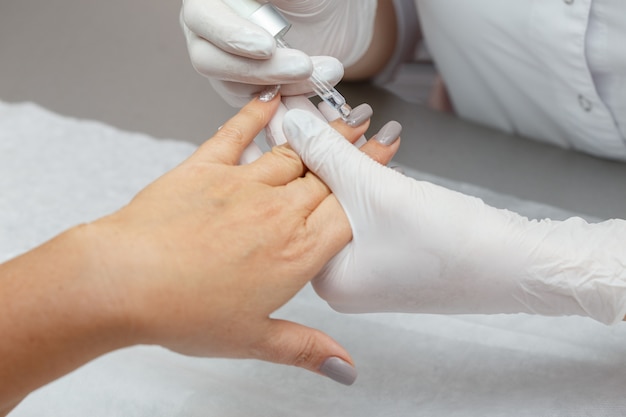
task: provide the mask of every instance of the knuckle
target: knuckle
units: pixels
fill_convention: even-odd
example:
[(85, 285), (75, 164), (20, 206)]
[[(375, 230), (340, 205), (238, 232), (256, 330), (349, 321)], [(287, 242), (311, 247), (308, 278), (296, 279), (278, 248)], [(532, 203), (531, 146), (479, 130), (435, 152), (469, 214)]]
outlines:
[(253, 122), (265, 126), (266, 124), (266, 118), (267, 120), (266, 112), (262, 110), (256, 106), (247, 106), (242, 109), (242, 113)]
[(295, 351), (293, 348), (294, 339), (282, 334), (275, 335), (271, 339), (266, 336), (262, 337), (252, 343), (248, 347), (248, 356), (267, 361), (306, 368), (310, 368), (310, 364), (315, 362), (318, 355), (316, 354), (318, 345), (315, 336), (316, 333), (307, 332), (302, 335), (299, 340), (295, 341), (299, 346)]
[(367, 154), (371, 159), (380, 164), (381, 164), (385, 161), (385, 157), (384, 152), (378, 149), (369, 149), (367, 153)]
[(311, 248), (310, 239), (307, 239), (308, 236), (305, 230), (301, 228), (297, 228), (286, 238), (287, 242), (285, 250), (282, 253), (282, 260), (287, 264), (297, 265), (299, 268), (306, 267), (308, 263), (308, 257), (306, 256)]
[(219, 130), (218, 134), (221, 139), (238, 144), (242, 142), (245, 136), (244, 132), (240, 126), (231, 123), (226, 125), (225, 125)]
[(187, 26), (194, 26), (197, 22), (198, 16), (202, 16), (202, 10), (201, 10), (199, 2), (195, 0), (184, 0), (181, 10), (181, 20), (184, 21)]
[(315, 337), (311, 334), (307, 334), (304, 338), (302, 345), (298, 352), (293, 359), (293, 365), (301, 367), (305, 367), (312, 362), (313, 362), (316, 356), (317, 346), (317, 341)]
[(295, 151), (288, 147), (284, 146), (276, 146), (271, 149), (272, 154), (284, 161), (284, 163), (296, 169), (304, 170), (304, 165), (302, 161)]
[(195, 70), (201, 74), (208, 77), (212, 77), (216, 75), (214, 66), (210, 59), (207, 59), (209, 55), (207, 52), (204, 41), (196, 37), (191, 37), (188, 41), (188, 53), (192, 64)]
[(322, 181), (318, 176), (310, 171), (306, 173), (307, 181), (310, 185), (312, 191), (314, 191), (319, 194), (325, 196), (331, 193), (331, 191), (327, 184)]

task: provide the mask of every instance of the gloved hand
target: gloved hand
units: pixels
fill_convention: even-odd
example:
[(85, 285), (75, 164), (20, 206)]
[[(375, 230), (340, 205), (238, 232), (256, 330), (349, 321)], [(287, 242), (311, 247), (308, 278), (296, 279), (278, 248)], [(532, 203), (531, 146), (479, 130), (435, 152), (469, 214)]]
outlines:
[[(285, 37), (294, 49), (276, 49), (274, 40), (268, 32), (240, 16), (228, 6), (230, 0), (182, 0), (181, 23), (192, 63), (197, 71), (210, 79), (213, 86), (231, 105), (242, 106), (261, 90), (263, 85), (283, 84), (282, 96), (307, 94), (312, 91), (307, 81), (314, 69), (319, 77), (334, 85), (343, 77), (343, 65), (351, 65), (365, 52), (371, 40), (377, 0), (277, 0), (271, 1), (293, 25)], [(308, 55), (326, 55), (309, 57)]]
[(428, 183), (414, 180), (376, 163), (361, 153), (326, 126), (304, 112), (292, 110), (284, 117), (284, 130), (290, 144), (309, 168), (329, 186), (347, 214), (353, 231), (353, 241), (329, 262), (314, 281), (315, 290), (336, 310), (353, 313), (386, 311), (432, 313), (531, 313), (547, 315), (584, 315), (608, 324), (622, 320), (626, 313), (626, 220), (612, 220), (590, 225), (580, 218), (571, 218), (565, 221), (529, 220), (512, 212), (488, 206), (481, 200)]
[[(325, 122), (333, 122), (340, 118), (339, 112), (323, 101), (319, 103), (317, 107), (305, 96), (290, 96), (281, 98), (281, 102), (276, 112), (265, 128), (265, 137), (267, 145), (271, 147), (282, 145), (288, 143), (282, 128), (284, 115), (291, 109), (300, 109), (306, 111)], [(347, 123), (354, 128), (360, 128), (364, 133), (369, 125), (369, 121), (373, 113), (373, 109), (365, 103), (353, 108)], [(253, 141), (244, 151), (239, 162), (243, 165), (252, 163), (263, 155), (263, 150)], [(376, 149), (371, 147), (364, 149), (370, 156), (375, 158), (379, 161), (389, 161), (397, 150), (397, 146), (388, 157), (386, 148)], [(395, 121), (384, 133), (391, 135), (386, 138), (391, 140), (400, 136), (401, 126)], [(352, 143), (357, 147), (361, 148), (368, 143), (364, 135), (362, 135)]]

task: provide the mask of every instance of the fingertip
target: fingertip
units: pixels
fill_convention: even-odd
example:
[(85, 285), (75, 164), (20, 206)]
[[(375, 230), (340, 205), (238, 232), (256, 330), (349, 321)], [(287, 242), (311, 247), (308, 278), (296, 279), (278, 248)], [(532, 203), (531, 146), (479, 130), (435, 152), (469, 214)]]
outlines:
[(263, 126), (264, 127), (269, 120), (276, 112), (280, 103), (281, 96), (280, 91), (280, 85), (271, 85), (264, 88), (251, 100), (242, 108), (242, 110), (247, 108), (252, 109), (262, 109), (264, 115), (263, 120), (266, 119), (265, 114), (267, 111), (269, 114)]
[(344, 68), (341, 62), (336, 58), (328, 56), (313, 56), (311, 58), (316, 76), (321, 79), (334, 86), (342, 80), (344, 75)]
[(315, 148), (315, 138), (323, 138), (337, 132), (332, 129), (326, 122), (321, 120), (316, 116), (306, 110), (296, 109), (291, 109), (285, 115), (283, 121), (283, 131), (288, 142), (293, 149), (300, 154), (300, 156), (306, 160), (307, 156), (307, 149), (310, 151), (312, 147)]
[[(283, 96), (281, 99), (282, 105), (280, 105), (275, 115), (271, 120), (266, 131), (266, 138), (270, 146), (281, 145), (287, 143), (287, 141), (283, 127), (284, 117), (287, 112), (291, 109), (299, 109), (304, 110), (319, 118), (320, 120), (325, 121), (324, 117), (318, 112), (315, 105), (307, 98), (301, 95), (295, 96)], [(281, 95), (284, 90), (285, 85), (281, 89)]]
[(373, 110), (369, 104), (364, 103), (352, 109), (352, 110), (346, 120), (347, 124), (352, 127), (357, 127), (366, 122), (371, 118), (373, 114)]
[(370, 158), (378, 163), (382, 165), (387, 165), (393, 158), (397, 152), (400, 146), (401, 141), (398, 137), (393, 143), (389, 145), (385, 145), (380, 143), (374, 139), (368, 141), (360, 147), (360, 151), (361, 151)]
[(377, 142), (385, 146), (389, 146), (395, 143), (399, 139), (402, 132), (402, 125), (398, 122), (393, 120), (386, 123), (379, 131), (374, 138)]
[(227, 51), (243, 57), (262, 60), (270, 59), (275, 52), (276, 48), (274, 39), (265, 31), (255, 26), (250, 26), (246, 21), (246, 24), (238, 27), (237, 31), (224, 31), (220, 39), (222, 48)]
[(264, 30), (260, 30), (256, 27), (250, 27), (245, 35), (237, 42), (233, 42), (233, 46), (239, 50), (244, 54), (248, 54), (249, 58), (264, 59), (270, 59), (276, 51), (276, 46), (274, 38), (268, 35)]
[(349, 354), (339, 343), (323, 332), (292, 322), (273, 319), (266, 340), (263, 350), (263, 359), (279, 363), (300, 367), (327, 377), (344, 385), (352, 385), (357, 377), (357, 371)]
[(397, 121), (390, 121), (383, 126), (375, 136), (360, 147), (361, 150), (372, 159), (380, 164), (385, 165), (390, 162), (399, 149), (401, 140), (400, 135), (402, 131), (402, 126)]
[(351, 143), (355, 144), (358, 147), (362, 146), (367, 141), (364, 136), (370, 125), (370, 121), (369, 119), (359, 125), (354, 127), (349, 125), (342, 119), (337, 119), (331, 122), (330, 121), (330, 126), (338, 132)]
[(319, 133), (323, 130), (324, 126), (323, 122), (319, 121), (315, 116), (304, 110), (298, 109), (291, 109), (286, 112), (283, 119), (283, 130), (290, 144), (297, 150), (300, 150), (306, 137), (315, 135)]
[(263, 90), (254, 98), (241, 108), (237, 114), (222, 126), (227, 126), (235, 121), (244, 120), (246, 124), (255, 126), (255, 130), (258, 129), (255, 136), (264, 128), (276, 112), (280, 103), (280, 95), (279, 86), (269, 86)]
[(258, 96), (258, 100), (264, 103), (270, 102), (271, 101), (276, 98), (280, 90), (281, 86), (278, 84), (276, 85), (268, 86), (261, 91)]
[(272, 79), (278, 83), (286, 84), (299, 82), (307, 80), (312, 74), (314, 70), (314, 66), (313, 62), (309, 56), (300, 50), (280, 48), (276, 50), (272, 59), (267, 61), (265, 69), (268, 74), (273, 74), (267, 78)]
[(357, 379), (358, 373), (355, 367), (341, 358), (337, 357), (330, 357), (325, 360), (320, 368), (320, 373), (337, 382), (348, 386), (352, 385)]
[(237, 13), (228, 5), (223, 2), (190, 1), (183, 6), (182, 19), (187, 27), (199, 36), (227, 52), (241, 56), (256, 59), (267, 59), (272, 56), (276, 48), (274, 39), (266, 30), (244, 18)]
[(335, 183), (334, 173), (343, 168), (352, 157), (351, 150), (358, 152), (341, 133), (325, 122), (305, 111), (295, 109), (286, 113), (284, 120), (283, 129), (289, 144), (299, 155), (309, 169), (315, 173), (332, 188), (331, 183)]

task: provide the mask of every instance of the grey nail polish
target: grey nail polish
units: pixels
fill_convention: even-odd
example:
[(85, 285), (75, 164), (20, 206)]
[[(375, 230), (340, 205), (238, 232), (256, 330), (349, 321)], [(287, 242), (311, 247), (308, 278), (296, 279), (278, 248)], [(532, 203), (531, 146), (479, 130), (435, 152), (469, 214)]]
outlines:
[(280, 85), (273, 85), (267, 87), (260, 92), (258, 97), (261, 102), (268, 102), (272, 100), (278, 93), (280, 89)]
[(348, 363), (337, 357), (330, 357), (321, 365), (320, 372), (331, 379), (345, 385), (352, 385), (356, 379), (357, 375), (356, 369)]
[(395, 121), (390, 121), (384, 125), (376, 135), (374, 139), (381, 144), (387, 146), (391, 145), (399, 138), (402, 131), (402, 127), (401, 124)]
[(346, 121), (347, 124), (352, 127), (356, 127), (362, 124), (370, 118), (373, 114), (373, 110), (368, 104), (364, 103), (354, 108), (351, 112)]

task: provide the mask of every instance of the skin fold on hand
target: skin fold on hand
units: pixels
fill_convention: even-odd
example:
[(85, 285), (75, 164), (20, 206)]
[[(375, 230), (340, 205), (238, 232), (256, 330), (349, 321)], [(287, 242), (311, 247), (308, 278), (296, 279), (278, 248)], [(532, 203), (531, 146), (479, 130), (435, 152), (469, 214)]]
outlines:
[[(352, 360), (346, 350), (327, 335), (295, 323), (271, 318), (272, 313), (293, 297), (351, 238), (351, 229), (343, 210), (326, 185), (307, 169), (289, 146), (277, 146), (250, 165), (236, 165), (242, 152), (268, 122), (280, 104), (279, 96), (267, 103), (254, 99), (185, 161), (140, 192), (127, 206), (104, 218), (71, 229), (27, 253), (0, 265), (0, 368), (0, 410), (8, 410), (31, 391), (108, 352), (137, 344), (158, 344), (182, 354), (211, 357), (251, 358), (298, 366), (317, 373), (328, 358), (337, 358), (352, 367)], [(389, 162), (397, 148), (370, 141), (360, 149), (382, 164)], [(332, 125), (352, 143), (366, 131), (369, 122), (353, 129), (340, 121)]]

